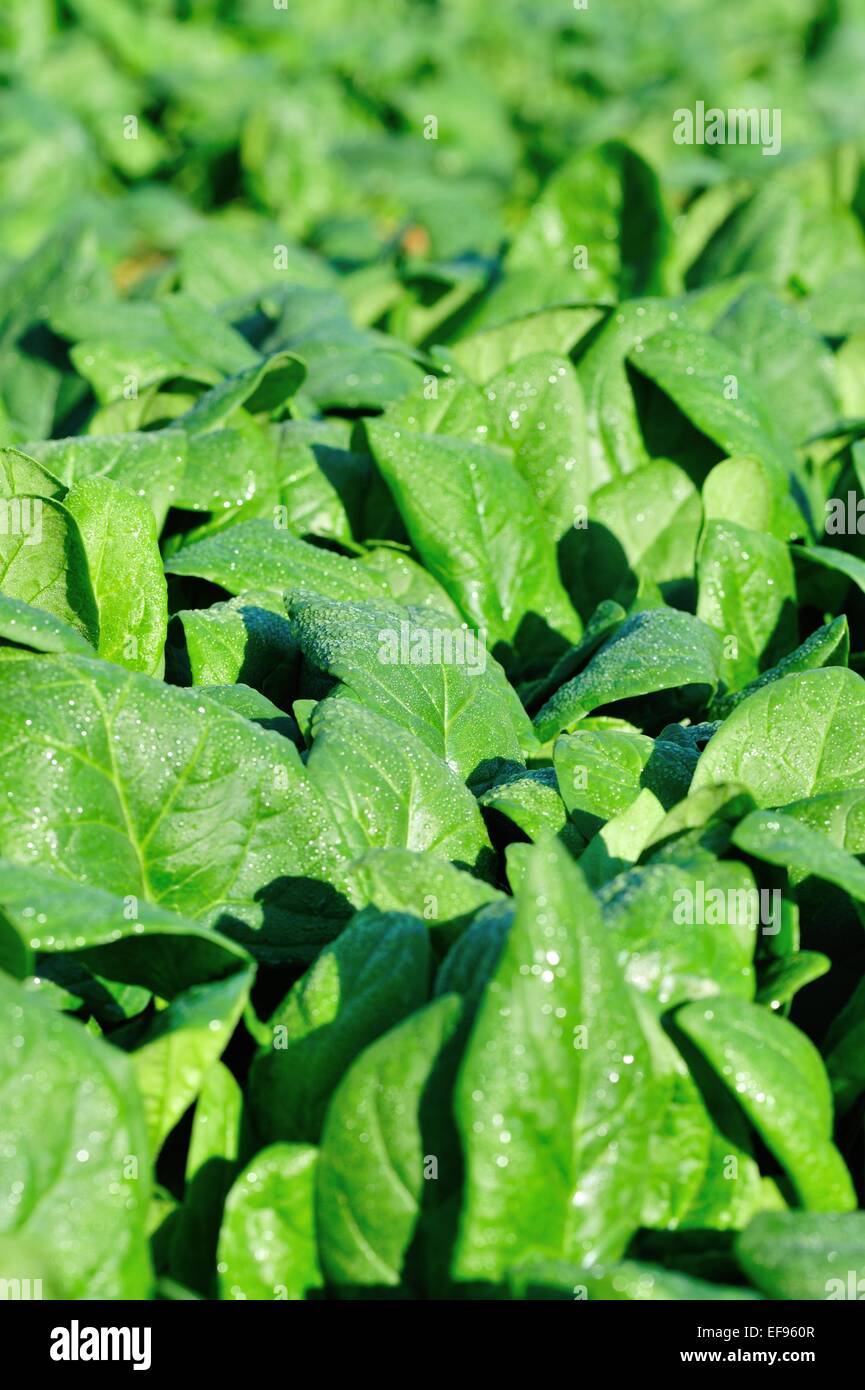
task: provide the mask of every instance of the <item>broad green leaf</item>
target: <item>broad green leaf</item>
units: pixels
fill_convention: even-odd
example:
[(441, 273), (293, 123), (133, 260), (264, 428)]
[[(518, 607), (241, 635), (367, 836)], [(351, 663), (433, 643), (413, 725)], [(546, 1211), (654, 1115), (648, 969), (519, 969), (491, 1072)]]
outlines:
[(478, 634), (466, 630), (445, 614), (387, 604), (337, 602), (318, 597), (300, 596), (288, 604), (295, 635), (308, 661), (339, 680), (344, 693), (414, 734), (457, 775), (473, 785), (490, 783), (502, 762), (521, 765), (520, 726), (527, 720), (500, 667), (488, 653)]
[(294, 675), (298, 657), (298, 646), (280, 602), (273, 594), (257, 594), (253, 592), (201, 609), (186, 609), (178, 613), (185, 634), (192, 684), (200, 686), (241, 683), (274, 697), (283, 696)]
[(325, 536), (346, 543), (351, 542), (362, 526), (363, 505), (371, 484), (371, 465), (367, 456), (350, 450), (348, 430), (343, 433), (338, 426), (348, 426), (346, 421), (327, 419), (318, 421), (291, 420), (274, 427), (271, 436), (275, 451), (274, 465), (279, 504), (285, 507), (289, 529), (295, 534)]
[(588, 526), (572, 538), (572, 554), (567, 556), (569, 586), (579, 595), (581, 610), (593, 608), (599, 602), (612, 599), (629, 605), (638, 593), (639, 578), (648, 576), (658, 585), (681, 585), (691, 580), (701, 519), (700, 498), (686, 472), (665, 459), (654, 459), (596, 489), (588, 505)]
[(0, 666), (0, 734), (6, 754), (3, 771), (7, 787), (27, 787), (27, 796), (0, 800), (0, 854), (19, 863), (41, 865), (63, 878), (98, 886), (121, 897), (131, 895), (218, 927), (273, 960), (306, 958), (339, 930), (350, 910), (340, 891), (345, 854), (327, 805), (302, 764), (293, 743), (196, 694), (175, 689), (103, 662), (53, 656), (37, 663), (11, 662)]
[(759, 895), (752, 873), (744, 864), (712, 860), (696, 869), (671, 863), (638, 865), (599, 886), (598, 897), (608, 934), (624, 979), (667, 1009), (687, 998), (697, 999), (721, 993), (752, 999), (754, 991), (753, 959), (761, 917)]
[(226, 1201), (224, 1221), (219, 1235), (218, 1268), (222, 1298), (301, 1300), (323, 1285), (316, 1240), (315, 1193), (318, 1152), (313, 1146), (302, 1144), (275, 1144), (259, 1152), (232, 1186)]
[(27, 445), (28, 452), (68, 487), (91, 477), (106, 477), (146, 499), (155, 517), (157, 528), (161, 530), (170, 507), (178, 496), (186, 459), (187, 438), (181, 430), (172, 428), (145, 432), (132, 431), (117, 435), (86, 435), (36, 442)]
[(9, 658), (31, 652), (47, 652), (92, 655), (94, 650), (80, 631), (43, 609), (32, 606), (19, 599), (0, 595), (0, 651)]
[[(144, 1122), (130, 1062), (116, 1049), (89, 1035), (82, 1025), (31, 999), (21, 987), (0, 974), (0, 1008), (4, 1022), (0, 1034), (0, 1082), (4, 1135), (0, 1213), (0, 1235), (23, 1245), (0, 1247), (1, 1275), (8, 1278), (43, 1278), (56, 1297), (82, 1299), (144, 1299), (150, 1294), (151, 1274), (145, 1229), (150, 1193), (150, 1175)], [(31, 1244), (38, 1262), (34, 1268), (26, 1249)]]
[(772, 807), (825, 792), (838, 791), (865, 784), (865, 682), (853, 672), (838, 666), (787, 675), (762, 687), (736, 706), (701, 755), (692, 784), (694, 790), (717, 783), (740, 782), (751, 792), (759, 806)]
[(135, 1082), (142, 1099), (151, 1151), (156, 1155), (170, 1132), (198, 1094), (209, 1070), (225, 1049), (245, 1005), (252, 980), (252, 971), (242, 970), (221, 981), (195, 986), (180, 994), (141, 1031), (137, 1024), (127, 1025), (126, 1031), (114, 1034), (114, 1040), (130, 1052)]
[[(640, 156), (623, 145), (616, 143), (578, 152), (557, 171), (534, 204), (509, 253), (507, 265), (548, 272), (554, 268), (566, 284), (566, 276), (577, 282), (578, 292), (585, 300), (602, 299), (615, 300), (658, 290), (664, 281), (663, 263), (670, 233), (662, 207), (656, 175)], [(584, 263), (576, 258), (580, 248), (586, 253)]]
[[(164, 649), (167, 627), (167, 592), (153, 515), (146, 501), (106, 477), (91, 477), (72, 486), (65, 503), (78, 525), (98, 613), (99, 636), (98, 655), (129, 669), (160, 677), (164, 670)], [(129, 582), (130, 568), (135, 576), (134, 585)]]
[(585, 470), (586, 448), (583, 397), (576, 371), (567, 359), (553, 354), (535, 354), (528, 356), (491, 379), (484, 394), (490, 405), (496, 437), (513, 450), (513, 462), (530, 486), (556, 539), (566, 535), (583, 514), (589, 497), (589, 482)]
[(740, 298), (721, 317), (714, 330), (717, 337), (739, 354), (747, 371), (747, 379), (761, 399), (775, 429), (797, 446), (834, 423), (839, 413), (833, 355), (813, 328), (808, 311), (795, 303), (784, 303), (764, 285), (755, 282), (747, 287)]
[(356, 916), (336, 941), (325, 947), (312, 965), (269, 1018), (270, 1045), (259, 1052), (250, 1072), (249, 1098), (257, 1134), (263, 1143), (282, 1140), (318, 1142), (330, 1096), (350, 1064), (368, 1044), (427, 1002), (431, 962), (428, 928), (422, 919), (404, 914), (367, 909)]
[(348, 872), (349, 893), (357, 907), (373, 906), (382, 912), (410, 913), (424, 920), (437, 947), (444, 949), (467, 930), (475, 914), (489, 904), (499, 902), (504, 896), (488, 883), (442, 859), (430, 851), (417, 853), (402, 848), (367, 850), (353, 862)]
[(819, 1054), (807, 1037), (788, 1021), (756, 1005), (722, 996), (705, 1003), (689, 1003), (675, 1013), (676, 1024), (696, 1045), (735, 1098), (788, 1175), (804, 1208), (821, 1211), (848, 1211), (857, 1205), (852, 1181), (843, 1160), (832, 1142), (832, 1103), (829, 1082)]
[(59, 502), (65, 496), (66, 488), (57, 476), (34, 457), (15, 448), (0, 448), (0, 497), (7, 499), (18, 497), (56, 498)]
[(85, 548), (76, 521), (62, 503), (51, 498), (17, 494), (12, 499), (0, 502), (5, 524), (0, 528), (0, 594), (41, 609), (80, 632), (94, 648), (98, 643), (99, 615), (89, 573)]
[(565, 843), (582, 849), (586, 838), (569, 824), (567, 808), (559, 792), (556, 772), (550, 768), (537, 768), (530, 770), (520, 770), (502, 777), (479, 797), (482, 806), (508, 819), (532, 841), (546, 832), (560, 835)]
[[(810, 983), (826, 974), (831, 969), (831, 960), (819, 952), (801, 951), (792, 956), (771, 959), (762, 965), (756, 997), (757, 1002), (776, 1010), (790, 1003), (799, 991)], [(827, 1069), (831, 1072), (831, 1066), (827, 1058)]]
[(308, 590), (335, 599), (387, 599), (388, 591), (385, 582), (359, 562), (316, 547), (278, 528), (264, 518), (241, 522), (183, 548), (166, 561), (166, 573), (207, 579), (235, 595), (251, 590), (281, 595), (287, 591)]
[(420, 1277), (411, 1247), (424, 1232), (427, 1214), (426, 1185), (446, 1180), (438, 1170), (449, 1162), (435, 1145), (441, 1126), (447, 1127), (447, 1044), (459, 1022), (460, 1002), (454, 995), (446, 995), (417, 1012), (368, 1047), (344, 1076), (328, 1110), (320, 1151), (316, 1209), (321, 1263), (327, 1279), (338, 1291), (369, 1288), (415, 1289)]
[(94, 886), (61, 877), (45, 868), (3, 861), (0, 877), (0, 920), (19, 937), (25, 960), (30, 961), (33, 953), (75, 955), (99, 974), (128, 984), (141, 985), (166, 999), (193, 985), (235, 973), (246, 961), (246, 953), (229, 939), (151, 903), (128, 896), (122, 899)]
[(579, 304), (546, 309), (519, 315), (502, 323), (458, 340), (451, 349), (455, 359), (474, 381), (485, 383), (503, 369), (531, 354), (542, 351), (565, 355), (580, 341), (603, 316), (603, 309)]
[(493, 408), (493, 398), (489, 391), (483, 392), (470, 381), (452, 373), (435, 379), (426, 379), (422, 388), (414, 390), (388, 408), (385, 417), (387, 424), (402, 431), (462, 438), (480, 444), (490, 443), (493, 436), (496, 412)]
[(700, 1070), (692, 1055), (688, 1059), (692, 1077), (696, 1074), (705, 1105), (711, 1119), (710, 1142), (704, 1177), (681, 1224), (683, 1231), (726, 1231), (743, 1228), (759, 1211), (784, 1209), (786, 1205), (774, 1181), (761, 1177), (760, 1169), (753, 1155), (753, 1146), (744, 1115), (734, 1100), (711, 1071)]
[(385, 344), (394, 344), (398, 350), (380, 349), (354, 332), (351, 340), (336, 332), (333, 337), (311, 334), (303, 340), (288, 338), (287, 345), (300, 360), (306, 371), (302, 393), (320, 410), (381, 411), (394, 401), (398, 401), (423, 380), (420, 367), (407, 356), (401, 344), (386, 338)]
[(617, 730), (578, 731), (557, 738), (554, 745), (553, 759), (561, 795), (568, 812), (578, 827), (590, 836), (597, 832), (605, 822), (627, 809), (639, 794), (644, 770), (653, 753), (654, 741), (645, 735)]
[(257, 690), (242, 683), (226, 685), (206, 685), (198, 687), (199, 693), (209, 700), (240, 714), (263, 729), (276, 732), (288, 738), (301, 749), (303, 743), (295, 720)]
[(665, 1033), (660, 1021), (644, 1008), (641, 1012), (641, 1021), (651, 1049), (655, 1084), (663, 1096), (658, 1105), (659, 1121), (655, 1123), (649, 1137), (649, 1174), (641, 1218), (643, 1227), (662, 1230), (675, 1229), (685, 1217), (705, 1179), (712, 1143), (712, 1124), (699, 1090), (684, 1060)]
[(534, 724), (539, 738), (543, 741), (576, 724), (592, 711), (617, 701), (678, 688), (685, 702), (704, 702), (717, 684), (720, 641), (714, 632), (693, 615), (670, 609), (656, 609), (637, 613), (627, 620), (596, 653), (580, 673), (557, 691), (535, 717)]
[(844, 550), (833, 547), (815, 545), (807, 547), (796, 547), (792, 553), (801, 566), (807, 567), (811, 565), (837, 573), (853, 583), (861, 592), (865, 593), (865, 562), (857, 556)]
[(794, 649), (798, 641), (795, 580), (786, 545), (775, 539), (727, 521), (707, 521), (699, 550), (697, 615), (722, 637), (720, 676), (726, 687), (736, 689), (753, 680)]
[(805, 523), (802, 512), (794, 502), (783, 475), (753, 455), (738, 455), (719, 462), (706, 476), (702, 491), (703, 510), (707, 520), (728, 521), (782, 541), (790, 541), (805, 534)]
[(800, 875), (812, 874), (841, 888), (859, 901), (865, 902), (865, 867), (851, 854), (840, 848), (827, 836), (783, 811), (756, 810), (744, 818), (732, 831), (732, 843), (745, 853), (769, 863), (794, 870)]
[(132, 382), (138, 392), (178, 376), (213, 385), (224, 376), (238, 372), (258, 361), (255, 353), (242, 336), (188, 296), (177, 294), (153, 303), (141, 300), (104, 304), (82, 304), (67, 307), (62, 314), (55, 316), (56, 331), (75, 342), (69, 353), (78, 372), (89, 381), (102, 404), (121, 398)]
[(798, 1300), (861, 1300), (865, 1289), (865, 1212), (846, 1213), (775, 1212), (758, 1215), (736, 1239), (736, 1256), (745, 1274), (768, 1298)]
[(458, 1279), (497, 1283), (519, 1259), (533, 1257), (571, 1259), (580, 1263), (619, 1257), (639, 1223), (646, 1178), (647, 1148), (653, 1102), (650, 1056), (637, 1014), (608, 944), (598, 909), (578, 869), (554, 840), (548, 840), (528, 851), (525, 877), (517, 895), (517, 912), (498, 965), (481, 1001), (459, 1074), (455, 1104), (466, 1160), (465, 1195), (454, 1270)]
[(667, 855), (675, 856), (679, 853), (682, 841), (695, 832), (705, 839), (715, 829), (723, 838), (717, 847), (719, 852), (725, 851), (729, 844), (730, 826), (754, 808), (754, 798), (738, 783), (708, 785), (689, 793), (669, 811), (653, 832), (646, 846), (647, 856), (658, 858)]
[(455, 626), (461, 623), (460, 615), (456, 605), (438, 582), (414, 559), (402, 551), (386, 546), (377, 546), (362, 556), (363, 563), (384, 579), (391, 598), (399, 604), (414, 608), (427, 608), (449, 616)]
[(768, 182), (751, 197), (740, 197), (691, 269), (689, 283), (704, 284), (716, 279), (751, 273), (769, 284), (782, 286), (793, 273), (803, 213), (789, 189)]
[(687, 327), (678, 327), (670, 331), (658, 332), (635, 346), (629, 358), (637, 370), (651, 379), (669, 396), (692, 423), (729, 454), (756, 454), (783, 476), (794, 467), (794, 455), (767, 412), (762, 399), (753, 389), (746, 365), (735, 351), (710, 336)]
[(276, 451), (269, 429), (239, 410), (227, 427), (189, 435), (186, 445), (186, 459), (183, 477), (176, 490), (174, 505), (190, 512), (211, 514), (193, 539), (219, 532), (251, 517), (267, 516), (274, 526), (286, 523), (277, 511), (279, 500)]
[(754, 679), (741, 689), (718, 697), (712, 704), (711, 713), (714, 718), (723, 719), (739, 704), (757, 690), (787, 675), (800, 671), (835, 665), (847, 666), (849, 654), (849, 631), (846, 617), (842, 616), (815, 630), (801, 645), (782, 658), (777, 664)]
[(562, 736), (555, 741), (553, 757), (562, 797), (574, 822), (589, 837), (601, 829), (604, 823), (628, 809), (644, 787), (653, 792), (665, 808), (673, 806), (686, 795), (701, 747), (679, 725), (669, 725), (655, 739), (618, 729), (578, 729), (574, 734)]
[(483, 873), (491, 856), (482, 818), (474, 797), (450, 768), (409, 731), (350, 699), (321, 702), (314, 713), (312, 723), (313, 746), (306, 767), (339, 832), (341, 847), (354, 857), (371, 848), (400, 848), (418, 852), (430, 849), (443, 858)]
[(642, 434), (635, 403), (626, 372), (627, 355), (647, 337), (674, 323), (679, 314), (671, 302), (658, 299), (627, 302), (610, 316), (579, 363), (578, 370), (584, 393), (589, 450), (594, 490), (622, 474), (626, 474), (649, 462), (649, 456)]
[(179, 255), (183, 288), (201, 303), (217, 309), (232, 301), (244, 301), (248, 295), (258, 295), (264, 287), (275, 287), (281, 284), (288, 274), (299, 283), (328, 287), (334, 278), (326, 262), (292, 240), (278, 249), (285, 262), (277, 269), (272, 235), (266, 227), (247, 230), (240, 226), (209, 222), (196, 225), (184, 238), (179, 249)]
[(555, 657), (582, 629), (559, 580), (553, 552), (543, 542), (543, 515), (528, 486), (506, 454), (442, 436), (412, 435), (373, 421), (366, 430), (377, 463), (390, 489), (414, 545), (429, 570), (458, 604), (466, 619), (484, 631), (494, 651), (500, 647), (508, 661), (541, 666), (547, 653)]
[(788, 804), (783, 808), (786, 815), (829, 838), (833, 843), (853, 855), (858, 856), (865, 852), (865, 788), (852, 787), (845, 790), (821, 794)]
[(301, 361), (282, 351), (252, 363), (202, 394), (192, 409), (179, 418), (178, 425), (189, 433), (195, 435), (217, 429), (226, 423), (242, 405), (248, 413), (270, 412), (283, 405), (296, 391), (303, 380), (304, 370)]

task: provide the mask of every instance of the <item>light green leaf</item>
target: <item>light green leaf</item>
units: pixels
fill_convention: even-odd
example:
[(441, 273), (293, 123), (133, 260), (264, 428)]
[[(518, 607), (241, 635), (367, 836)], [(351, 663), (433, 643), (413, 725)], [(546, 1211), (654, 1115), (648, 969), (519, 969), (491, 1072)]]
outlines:
[(281, 1140), (318, 1142), (329, 1098), (352, 1061), (370, 1043), (425, 1003), (429, 992), (431, 957), (427, 925), (419, 917), (369, 908), (357, 914), (337, 940), (324, 949), (270, 1017), (271, 1045), (260, 1051), (250, 1071), (249, 1098), (257, 1134), (263, 1143)]
[(855, 1190), (843, 1160), (832, 1142), (832, 1105), (830, 1085), (819, 1054), (807, 1037), (785, 1019), (757, 1005), (721, 996), (705, 1004), (687, 1004), (675, 1014), (676, 1024), (699, 1049), (744, 1110), (753, 1125), (787, 1173), (804, 1208), (821, 1211), (848, 1211), (856, 1206)]
[(400, 432), (378, 421), (367, 424), (367, 433), (375, 459), (387, 482), (414, 545), (425, 564), (459, 606), (466, 620), (483, 630), (494, 650), (500, 646), (510, 663), (519, 658), (542, 666), (545, 652), (555, 656), (580, 635), (581, 625), (559, 581), (554, 554), (543, 542), (543, 517), (528, 485), (506, 454), (459, 440)]
[(753, 680), (791, 652), (798, 642), (795, 581), (787, 547), (780, 541), (728, 521), (707, 521), (699, 550), (697, 615), (723, 638), (720, 675), (727, 687), (735, 689)]
[(795, 467), (795, 457), (784, 437), (779, 435), (758, 394), (751, 391), (747, 368), (737, 354), (713, 337), (685, 326), (659, 332), (636, 345), (629, 356), (633, 365), (657, 384), (697, 428), (724, 449), (728, 455), (756, 454), (783, 477)]
[(423, 919), (437, 948), (443, 949), (467, 930), (476, 913), (489, 904), (502, 901), (503, 895), (488, 883), (442, 859), (430, 851), (416, 853), (402, 848), (368, 850), (352, 863), (348, 875), (350, 897), (358, 907), (373, 906), (382, 912), (411, 913)]
[(496, 1282), (520, 1259), (534, 1257), (571, 1259), (580, 1263), (619, 1257), (639, 1222), (646, 1181), (647, 1149), (653, 1102), (649, 1051), (630, 995), (612, 956), (598, 910), (578, 869), (555, 840), (548, 840), (529, 850), (514, 921), (498, 964), (481, 1001), (462, 1064), (456, 1092), (456, 1111), (466, 1157), (465, 1197), (455, 1267), (458, 1279)]
[(590, 490), (585, 468), (586, 449), (583, 394), (575, 371), (568, 359), (549, 353), (536, 353), (522, 359), (489, 381), (484, 394), (491, 408), (495, 437), (513, 450), (513, 462), (532, 489), (556, 540), (569, 532), (587, 504)]
[(598, 898), (613, 949), (625, 979), (666, 1009), (687, 998), (698, 999), (723, 992), (752, 999), (754, 991), (753, 961), (760, 919), (758, 891), (751, 871), (743, 864), (712, 860), (696, 868), (670, 863), (638, 865), (599, 886)]
[(319, 1161), (317, 1215), (321, 1259), (326, 1278), (337, 1290), (373, 1286), (416, 1288), (422, 1277), (409, 1250), (424, 1230), (428, 1157), (436, 1160), (439, 1184), (446, 1181), (446, 1157), (435, 1145), (439, 1126), (448, 1126), (445, 1111), (449, 1065), (445, 1049), (459, 1021), (460, 1003), (454, 995), (446, 995), (415, 1014), (370, 1045), (350, 1068), (334, 1095), (326, 1119)]
[(756, 456), (738, 455), (721, 461), (707, 474), (702, 491), (703, 510), (707, 520), (724, 520), (782, 541), (789, 541), (806, 534), (806, 525), (802, 512), (793, 500), (783, 476)]
[(165, 566), (166, 573), (206, 578), (234, 595), (250, 590), (280, 595), (304, 589), (335, 599), (387, 599), (388, 591), (385, 582), (365, 565), (310, 544), (280, 529), (264, 518), (237, 523), (213, 535), (186, 546), (167, 560)]
[(569, 821), (566, 807), (559, 793), (556, 772), (550, 768), (537, 768), (506, 775), (480, 796), (480, 805), (511, 821), (530, 840), (535, 840), (546, 832), (561, 836), (563, 842), (576, 851), (584, 848), (585, 838)]
[(298, 647), (282, 605), (275, 595), (250, 592), (207, 608), (182, 610), (177, 615), (183, 626), (193, 684), (202, 686), (241, 683), (274, 697), (284, 696), (297, 666)]
[(477, 637), (442, 613), (390, 604), (337, 602), (305, 595), (289, 602), (289, 612), (298, 642), (308, 660), (340, 681), (344, 693), (414, 734), (456, 774), (474, 786), (489, 783), (502, 763), (521, 765), (520, 726), (528, 721), (501, 669)]
[[(147, 503), (107, 477), (92, 477), (75, 484), (67, 495), (66, 506), (78, 524), (98, 612), (99, 632), (98, 655), (130, 669), (161, 677), (164, 670), (164, 649), (167, 627), (167, 592), (153, 515)], [(130, 569), (134, 572), (135, 584), (129, 584)]]
[(6, 525), (0, 528), (0, 591), (2, 595), (42, 609), (82, 634), (93, 648), (98, 644), (99, 616), (88, 570), (86, 553), (77, 523), (62, 503), (53, 499), (18, 494), (0, 506), (8, 508)]
[(132, 431), (116, 435), (88, 435), (36, 442), (27, 445), (28, 452), (68, 487), (91, 477), (106, 477), (146, 499), (155, 517), (157, 528), (161, 530), (170, 507), (178, 496), (186, 460), (187, 438), (181, 430), (172, 428), (143, 432)]
[(745, 853), (769, 863), (795, 870), (798, 875), (812, 874), (841, 888), (859, 901), (865, 902), (865, 867), (851, 854), (840, 848), (827, 836), (803, 823), (796, 817), (777, 810), (771, 811), (756, 810), (739, 822), (732, 832), (732, 843)]
[(151, 1151), (156, 1155), (170, 1132), (199, 1093), (209, 1069), (225, 1049), (245, 1006), (253, 976), (251, 971), (242, 970), (222, 981), (195, 986), (180, 994), (163, 1010), (157, 1014), (143, 1032), (135, 1022), (113, 1036), (113, 1041), (129, 1050), (137, 1087), (142, 1099)]
[(291, 743), (195, 693), (174, 689), (107, 663), (72, 657), (47, 657), (39, 662), (0, 663), (0, 737), (4, 747), (3, 786), (28, 789), (26, 796), (0, 797), (0, 854), (21, 863), (41, 865), (64, 879), (93, 884), (121, 897), (134, 896), (213, 925), (275, 960), (306, 958), (339, 930), (350, 910), (339, 889), (345, 856), (335, 822)]
[[(145, 1231), (151, 1184), (144, 1123), (130, 1063), (120, 1052), (88, 1034), (82, 1025), (31, 999), (22, 988), (0, 973), (0, 1096), (4, 1120), (4, 1145), (0, 1168), (0, 1237), (22, 1242), (21, 1248), (0, 1246), (0, 1276), (42, 1278), (55, 1297), (82, 1299), (144, 1299), (150, 1294), (151, 1274)], [(36, 1268), (27, 1252), (31, 1245)]]
[(355, 856), (371, 848), (400, 848), (418, 852), (431, 849), (439, 856), (483, 873), (492, 854), (475, 798), (454, 773), (412, 733), (350, 699), (321, 702), (314, 713), (312, 723), (313, 746), (306, 766), (339, 831), (342, 849)]
[(759, 806), (771, 807), (825, 792), (840, 791), (865, 784), (865, 682), (853, 672), (839, 666), (790, 674), (762, 687), (736, 706), (703, 752), (694, 775), (692, 790), (723, 782), (740, 782), (751, 792)]
[(8, 658), (33, 652), (47, 652), (92, 655), (94, 650), (80, 631), (53, 615), (40, 608), (32, 606), (19, 599), (0, 595), (0, 651)]
[(3, 861), (0, 876), (0, 920), (18, 935), (27, 962), (33, 953), (75, 955), (99, 974), (124, 983), (141, 986), (167, 999), (192, 985), (221, 978), (238, 970), (246, 961), (246, 953), (226, 937), (153, 904), (130, 897), (120, 898), (99, 888), (59, 876), (48, 869)]
[(594, 710), (620, 700), (677, 688), (685, 702), (704, 702), (717, 684), (720, 641), (714, 632), (693, 615), (670, 609), (655, 609), (638, 612), (628, 619), (596, 653), (580, 673), (557, 691), (535, 717), (534, 723), (538, 737), (543, 741), (574, 725)]
[(736, 1239), (736, 1256), (747, 1277), (769, 1298), (796, 1300), (861, 1300), (865, 1277), (865, 1212), (839, 1213), (775, 1212), (758, 1215)]
[(323, 1285), (317, 1248), (314, 1204), (318, 1151), (310, 1145), (276, 1144), (260, 1152), (237, 1179), (226, 1198), (224, 1221), (219, 1235), (218, 1266), (222, 1297), (228, 1299), (258, 1299), (301, 1300)]

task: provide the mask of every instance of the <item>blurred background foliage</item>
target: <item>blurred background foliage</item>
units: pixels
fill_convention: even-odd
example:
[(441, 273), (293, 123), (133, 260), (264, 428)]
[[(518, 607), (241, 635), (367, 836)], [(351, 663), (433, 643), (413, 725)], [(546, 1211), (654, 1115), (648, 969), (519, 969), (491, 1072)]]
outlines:
[[(447, 344), (544, 307), (690, 289), (742, 274), (757, 274), (783, 295), (812, 298), (815, 327), (842, 335), (865, 325), (865, 188), (861, 160), (865, 107), (865, 0), (588, 0), (584, 10), (565, 0), (285, 0), (146, 0), (5, 0), (0, 13), (0, 385), (6, 442), (75, 431), (79, 389), (51, 345), (85, 338), (68, 306), (184, 292), (236, 323), (268, 283), (302, 289), (318, 320), (339, 302), (357, 325), (382, 329), (419, 348)], [(753, 146), (678, 146), (672, 140), (673, 112), (700, 99), (708, 105), (781, 108), (784, 146), (775, 159)], [(591, 273), (573, 274), (573, 243), (593, 244)], [(437, 139), (423, 136), (429, 116), (437, 119)], [(279, 275), (273, 265), (276, 244), (286, 247)]]

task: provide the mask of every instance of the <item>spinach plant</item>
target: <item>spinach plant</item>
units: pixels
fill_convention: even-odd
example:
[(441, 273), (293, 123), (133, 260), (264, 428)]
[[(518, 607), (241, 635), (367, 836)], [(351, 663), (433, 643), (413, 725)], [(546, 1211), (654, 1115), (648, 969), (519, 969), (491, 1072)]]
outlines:
[[(849, 54), (862, 48), (863, 5), (606, 4), (537, 17), (537, 6), (320, 0), (283, 9), (214, 0), (141, 8), (129, 0), (7, 1), (0, 27), (4, 64), (0, 279), (0, 1278), (67, 1299), (574, 1298), (618, 1300), (861, 1298), (865, 1282), (862, 1127), (865, 1088), (865, 226)], [(744, 82), (784, 109), (783, 152), (723, 140), (694, 149), (673, 137), (674, 113), (707, 97), (738, 108)]]

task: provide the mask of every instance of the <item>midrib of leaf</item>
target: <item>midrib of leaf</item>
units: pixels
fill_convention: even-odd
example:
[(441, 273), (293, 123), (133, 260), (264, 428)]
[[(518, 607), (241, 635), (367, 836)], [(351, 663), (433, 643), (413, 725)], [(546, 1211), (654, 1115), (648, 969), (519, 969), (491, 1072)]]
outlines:
[[(809, 795), (813, 795), (815, 787), (819, 782), (827, 747), (829, 731), (834, 724), (838, 709), (840, 698), (840, 690), (836, 690), (832, 703), (832, 711), (831, 718), (826, 722), (825, 731), (821, 739), (817, 765), (810, 784)], [(803, 716), (807, 712), (803, 710)], [(800, 700), (800, 704), (805, 703)], [(807, 723), (807, 716), (805, 722)]]
[(375, 1132), (380, 1155), (383, 1161), (382, 1165), (392, 1176), (395, 1193), (399, 1196), (406, 1211), (412, 1214), (417, 1213), (418, 1209), (417, 1199), (404, 1182), (391, 1156), (389, 1147), (386, 1140), (380, 1107), (381, 1096), (383, 1092), (383, 1086), (375, 1084), (372, 1089), (372, 1106)]
[(381, 1258), (366, 1238), (355, 1217), (348, 1197), (341, 1189), (336, 1198), (351, 1229), (358, 1243), (372, 1266), (378, 1270), (385, 1276), (388, 1283), (395, 1285), (399, 1283), (400, 1271), (390, 1265)]
[[(127, 838), (132, 847), (139, 865), (139, 876), (147, 898), (151, 901), (158, 901), (153, 893), (145, 861), (135, 834), (131, 815), (117, 765), (113, 739), (114, 727), (96, 682), (85, 673), (81, 673), (92, 690), (94, 701), (102, 714), (111, 773), (111, 779), (127, 833)], [(128, 678), (121, 688), (114, 709), (115, 717), (119, 712), (132, 685)]]

